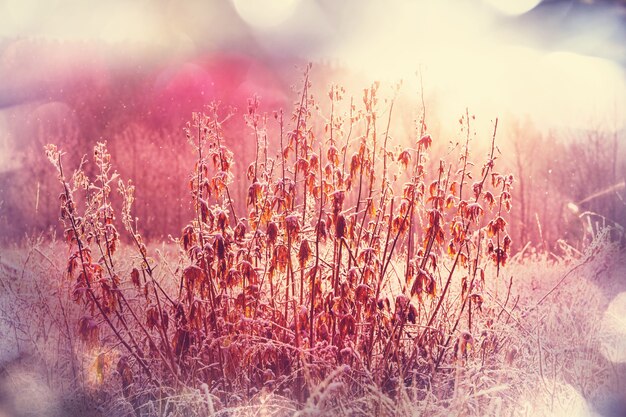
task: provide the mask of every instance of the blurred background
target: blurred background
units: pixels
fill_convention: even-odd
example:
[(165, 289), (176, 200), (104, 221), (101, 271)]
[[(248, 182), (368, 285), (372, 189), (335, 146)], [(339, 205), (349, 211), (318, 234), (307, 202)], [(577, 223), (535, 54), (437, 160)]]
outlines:
[[(118, 172), (137, 183), (137, 213), (146, 235), (156, 238), (179, 234), (190, 213), (185, 177), (191, 171), (193, 156), (181, 131), (191, 114), (215, 99), (224, 105), (245, 108), (247, 98), (259, 94), (263, 111), (291, 107), (305, 62), (313, 62), (313, 90), (325, 96), (331, 82), (345, 85), (360, 100), (361, 89), (378, 79), (388, 88), (402, 78), (405, 107), (392, 134), (398, 145), (414, 139), (414, 123), (422, 93), (425, 99), (429, 129), (443, 145), (460, 140), (458, 119), (467, 109), (476, 116), (477, 145), (489, 138), (495, 116), (500, 120), (498, 143), (503, 155), (499, 163), (517, 176), (511, 227), (517, 250), (530, 243), (554, 250), (560, 238), (581, 243), (590, 224), (626, 224), (626, 207), (624, 200), (626, 109), (626, 0), (468, 0), (410, 1), (260, 0), (168, 1), (0, 0), (0, 239), (6, 243), (58, 227), (57, 186), (53, 171), (43, 156), (43, 144), (56, 142), (68, 153), (67, 164), (76, 164), (98, 141), (107, 140)], [(227, 127), (227, 142), (236, 154), (240, 173), (247, 167), (246, 143), (250, 142), (240, 112)], [(243, 206), (246, 189), (242, 186), (234, 198)]]

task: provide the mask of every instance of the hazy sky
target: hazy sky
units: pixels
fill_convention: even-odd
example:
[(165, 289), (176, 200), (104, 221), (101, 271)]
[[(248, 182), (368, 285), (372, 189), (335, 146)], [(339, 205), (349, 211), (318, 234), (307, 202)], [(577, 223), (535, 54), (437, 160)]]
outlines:
[(274, 53), (332, 53), (334, 46), (351, 41), (365, 40), (368, 35), (383, 31), (392, 36), (411, 34), (427, 35), (427, 39), (412, 39), (415, 46), (428, 41), (438, 41), (444, 32), (450, 37), (458, 37), (460, 30), (482, 32), (487, 36), (498, 34), (506, 42), (549, 49), (565, 49), (573, 52), (588, 53), (626, 63), (626, 2), (621, 0), (441, 0), (436, 2), (420, 0), (394, 0), (384, 1), (362, 0), (189, 0), (183, 1), (161, 0), (117, 0), (101, 1), (79, 0), (2, 0), (0, 4), (0, 37), (38, 37), (81, 40), (130, 41), (170, 51), (181, 51), (197, 48), (254, 47), (255, 41)]
[(178, 62), (212, 52), (235, 52), (271, 60), (296, 57), (313, 60), (331, 60), (372, 77), (390, 81), (402, 78), (410, 80), (419, 68), (427, 85), (449, 102), (451, 115), (468, 104), (477, 110), (527, 112), (561, 125), (581, 122), (581, 114), (594, 118), (625, 114), (624, 69), (626, 65), (626, 2), (619, 0), (456, 0), (391, 0), (385, 1), (363, 0), (187, 0), (88, 1), (82, 0), (1, 0), (0, 5), (0, 37), (7, 43), (16, 39), (35, 38), (104, 42), (140, 55), (154, 56)]

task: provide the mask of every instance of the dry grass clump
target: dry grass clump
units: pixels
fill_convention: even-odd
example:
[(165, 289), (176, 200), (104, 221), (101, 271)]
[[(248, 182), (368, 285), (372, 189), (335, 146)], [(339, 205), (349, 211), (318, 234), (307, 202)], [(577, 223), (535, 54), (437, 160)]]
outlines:
[(511, 367), (513, 377), (514, 406), (510, 406), (518, 416), (542, 415), (549, 416), (595, 416), (600, 415), (617, 416), (626, 411), (623, 394), (626, 371), (623, 361), (606, 354), (608, 350), (620, 348), (607, 326), (606, 315), (610, 304), (619, 291), (624, 291), (623, 274), (623, 251), (609, 241), (606, 230), (581, 254), (564, 245), (565, 256), (560, 257), (543, 253), (535, 253), (513, 261), (508, 271), (515, 276), (522, 277), (513, 291), (517, 306), (511, 318), (515, 324), (502, 330), (506, 354), (505, 360)]
[[(78, 321), (79, 335), (89, 346), (115, 346), (115, 353), (103, 353), (98, 357), (97, 373), (107, 365), (116, 369), (123, 395), (138, 408), (146, 391), (161, 398), (168, 391), (205, 384), (223, 408), (266, 391), (285, 396), (306, 407), (310, 403), (338, 406), (340, 402), (328, 390), (339, 390), (351, 397), (376, 389), (392, 400), (409, 385), (427, 391), (436, 372), (448, 373), (475, 354), (486, 360), (498, 351), (498, 336), (490, 331), (497, 319), (484, 294), (486, 282), (497, 279), (511, 249), (504, 216), (510, 208), (513, 177), (495, 172), (497, 119), (488, 157), (478, 170), (470, 160), (471, 119), (467, 113), (460, 121), (467, 138), (455, 157), (432, 164), (434, 172), (427, 172), (428, 152), (432, 142), (422, 113), (413, 147), (393, 151), (388, 145), (394, 100), (390, 101), (386, 120), (380, 120), (379, 84), (364, 90), (361, 109), (351, 103), (347, 115), (340, 113), (344, 90), (334, 86), (329, 90), (330, 115), (317, 115), (307, 67), (301, 94), (287, 125), (282, 111), (272, 114), (279, 131), (279, 152), (273, 158), (268, 147), (268, 115), (258, 113), (258, 98), (250, 99), (245, 118), (255, 140), (256, 157), (248, 169), (247, 213), (236, 213), (232, 197), (234, 156), (224, 144), (222, 125), (232, 114), (221, 115), (217, 105), (208, 106), (206, 113), (195, 114), (185, 133), (198, 158), (189, 182), (195, 215), (176, 240), (183, 265), (159, 281), (154, 272), (162, 266), (148, 252), (132, 212), (134, 186), (117, 178), (104, 142), (94, 148), (95, 179), (88, 178), (81, 166), (67, 178), (59, 149), (50, 144), (45, 150), (61, 181), (61, 216), (70, 253), (65, 276), (75, 301), (84, 307), (84, 316)], [(117, 252), (120, 240), (111, 193), (116, 184), (123, 199), (120, 220), (137, 252), (128, 268)], [(338, 370), (343, 370), (319, 392), (319, 386)], [(385, 405), (380, 402), (372, 410), (382, 414)], [(316, 135), (320, 122), (324, 133)]]
[[(549, 313), (532, 326), (540, 307), (520, 316), (520, 300), (512, 292), (513, 271), (503, 271), (512, 244), (506, 230), (513, 177), (497, 172), (496, 119), (487, 160), (477, 165), (471, 162), (472, 117), (467, 113), (459, 120), (466, 139), (437, 162), (429, 160), (432, 138), (422, 111), (410, 148), (393, 150), (389, 143), (394, 99), (381, 109), (378, 83), (364, 90), (361, 106), (344, 104), (344, 90), (333, 85), (329, 92), (330, 114), (321, 114), (313, 96), (307, 67), (301, 94), (291, 113), (259, 114), (258, 97), (250, 100), (244, 117), (254, 140), (256, 159), (248, 166), (246, 213), (236, 212), (233, 187), (243, 187), (245, 180), (232, 177), (235, 156), (225, 145), (222, 126), (233, 114), (222, 114), (216, 103), (194, 115), (185, 132), (197, 159), (188, 183), (195, 215), (174, 241), (176, 256), (151, 251), (142, 238), (138, 220), (133, 216), (134, 186), (116, 175), (105, 143), (98, 143), (93, 152), (94, 178), (88, 178), (82, 165), (69, 176), (56, 146), (48, 145), (45, 150), (61, 181), (61, 216), (68, 255), (59, 283), (61, 297), (71, 297), (80, 309), (80, 317), (68, 324), (68, 338), (76, 328), (84, 350), (91, 352), (94, 384), (108, 387), (110, 413), (124, 415), (400, 415), (461, 413), (475, 415), (497, 415), (527, 386), (511, 386), (525, 377), (515, 361), (537, 352), (542, 369), (565, 354), (544, 343), (535, 350), (535, 335), (541, 341), (554, 329), (546, 324), (563, 317), (562, 312)], [(133, 249), (120, 250), (120, 225)], [(114, 209), (115, 188), (122, 199), (121, 209)], [(270, 138), (269, 123), (277, 124), (277, 138)], [(279, 152), (272, 156), (270, 143), (276, 143)]]

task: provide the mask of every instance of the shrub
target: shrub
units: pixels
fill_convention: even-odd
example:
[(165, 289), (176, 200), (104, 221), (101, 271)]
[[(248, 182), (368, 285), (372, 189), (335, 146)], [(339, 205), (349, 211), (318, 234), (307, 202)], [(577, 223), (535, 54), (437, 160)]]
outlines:
[[(245, 120), (255, 139), (255, 159), (247, 170), (247, 213), (236, 213), (232, 189), (245, 181), (233, 177), (234, 154), (225, 146), (222, 127), (234, 113), (223, 115), (217, 103), (207, 107), (206, 112), (194, 114), (184, 133), (197, 157), (188, 185), (195, 214), (175, 242), (180, 251), (182, 268), (156, 275), (162, 264), (152, 257), (132, 213), (134, 186), (115, 175), (105, 143), (97, 143), (92, 157), (98, 173), (90, 180), (80, 166), (68, 179), (62, 161), (63, 152), (48, 144), (46, 154), (56, 169), (61, 183), (61, 216), (70, 253), (65, 274), (76, 302), (84, 306), (85, 316), (77, 323), (83, 342), (117, 348), (116, 368), (124, 396), (136, 403), (146, 400), (146, 391), (157, 397), (177, 389), (206, 385), (220, 405), (251, 397), (262, 389), (282, 394), (302, 404), (313, 395), (321, 395), (316, 387), (331, 376), (349, 383), (340, 386), (346, 395), (372, 386), (393, 397), (405, 383), (427, 387), (434, 372), (449, 372), (450, 363), (486, 357), (498, 351), (497, 337), (490, 330), (497, 317), (483, 293), (486, 280), (497, 280), (508, 256), (511, 241), (507, 234), (505, 215), (510, 209), (513, 177), (495, 172), (497, 118), (494, 125), (489, 155), (478, 171), (470, 160), (471, 119), (468, 112), (460, 119), (466, 142), (426, 171), (432, 141), (422, 112), (413, 146), (395, 150), (388, 145), (395, 98), (390, 101), (383, 121), (377, 82), (365, 90), (360, 109), (351, 102), (348, 116), (340, 113), (346, 91), (334, 85), (329, 90), (330, 114), (322, 115), (312, 94), (308, 66), (301, 93), (287, 122), (283, 111), (260, 115), (258, 98), (249, 99)], [(135, 248), (136, 256), (118, 252), (121, 223)], [(268, 124), (277, 124), (279, 150), (272, 156), (268, 138)], [(110, 195), (115, 185), (123, 198), (119, 224)]]

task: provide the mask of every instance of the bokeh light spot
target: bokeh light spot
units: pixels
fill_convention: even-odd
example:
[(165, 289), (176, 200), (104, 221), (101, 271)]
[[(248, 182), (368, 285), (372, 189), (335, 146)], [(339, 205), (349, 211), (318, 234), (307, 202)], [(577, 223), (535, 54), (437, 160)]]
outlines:
[(500, 12), (507, 15), (518, 15), (523, 14), (531, 10), (537, 6), (542, 0), (485, 0), (490, 6), (496, 9)]
[(292, 15), (299, 0), (267, 0), (263, 1), (255, 0), (233, 0), (234, 6), (240, 17), (247, 23), (255, 28), (268, 29), (279, 25), (284, 22)]

